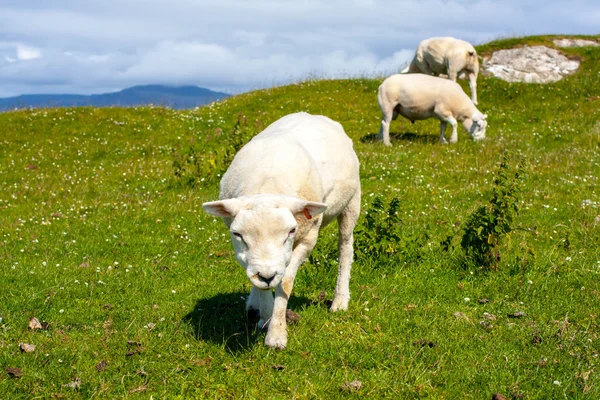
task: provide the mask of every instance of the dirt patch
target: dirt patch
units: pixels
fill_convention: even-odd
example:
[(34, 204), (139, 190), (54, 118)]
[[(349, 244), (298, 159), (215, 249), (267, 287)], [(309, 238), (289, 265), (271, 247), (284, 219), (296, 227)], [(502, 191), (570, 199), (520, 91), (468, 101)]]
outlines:
[(574, 73), (579, 67), (579, 61), (569, 59), (557, 50), (543, 46), (525, 46), (521, 48), (507, 49), (494, 52), (492, 56), (483, 59), (483, 68), (485, 72), (504, 80), (510, 82), (543, 83), (555, 82), (570, 74)]

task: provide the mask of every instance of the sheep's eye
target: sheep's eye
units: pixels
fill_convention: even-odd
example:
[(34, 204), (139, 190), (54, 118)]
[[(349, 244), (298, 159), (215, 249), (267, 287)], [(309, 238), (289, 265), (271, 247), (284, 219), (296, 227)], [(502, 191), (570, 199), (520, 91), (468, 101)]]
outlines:
[(243, 237), (240, 233), (236, 232), (232, 232), (233, 235), (237, 238), (238, 238), (243, 241)]
[(293, 236), (296, 232), (296, 228), (294, 228), (289, 231), (289, 236)]

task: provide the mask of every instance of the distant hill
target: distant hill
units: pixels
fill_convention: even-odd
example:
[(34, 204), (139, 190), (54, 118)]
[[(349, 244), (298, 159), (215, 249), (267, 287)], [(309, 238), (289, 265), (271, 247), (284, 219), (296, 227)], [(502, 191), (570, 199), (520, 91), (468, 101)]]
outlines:
[(24, 95), (6, 98), (0, 98), (0, 112), (19, 108), (68, 107), (75, 106), (95, 106), (99, 107), (108, 106), (125, 106), (153, 105), (169, 107), (175, 109), (182, 109), (200, 106), (228, 97), (226, 93), (217, 92), (195, 86), (186, 86), (176, 87), (160, 85), (144, 85), (127, 88), (118, 92), (89, 95), (55, 94), (40, 94)]

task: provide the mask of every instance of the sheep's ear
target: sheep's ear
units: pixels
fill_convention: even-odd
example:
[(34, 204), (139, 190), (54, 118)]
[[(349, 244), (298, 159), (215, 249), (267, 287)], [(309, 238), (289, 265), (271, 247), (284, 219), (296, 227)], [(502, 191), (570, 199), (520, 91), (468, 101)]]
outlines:
[(214, 216), (223, 217), (234, 217), (238, 210), (238, 201), (235, 199), (229, 199), (225, 200), (222, 200), (204, 203), (202, 206), (205, 211), (209, 214)]
[(315, 202), (307, 202), (304, 207), (303, 211), (306, 217), (307, 213), (311, 218), (324, 212), (327, 208), (327, 204), (323, 203)]
[(487, 119), (488, 114), (487, 116), (487, 114), (483, 114), (482, 117), (484, 120)]
[(327, 204), (323, 203), (308, 201), (300, 199), (296, 199), (289, 202), (287, 206), (293, 214), (297, 214), (302, 213), (308, 219), (309, 219), (322, 213), (326, 210)]

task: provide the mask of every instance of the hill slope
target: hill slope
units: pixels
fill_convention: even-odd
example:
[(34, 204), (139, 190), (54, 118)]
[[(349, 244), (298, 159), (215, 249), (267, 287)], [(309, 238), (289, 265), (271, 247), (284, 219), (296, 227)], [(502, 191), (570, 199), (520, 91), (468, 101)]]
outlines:
[[(540, 85), (509, 83), (481, 75), (478, 86), (480, 109), (489, 115), (488, 140), (474, 143), (460, 127), (458, 144), (445, 146), (438, 144), (439, 124), (435, 121), (411, 122), (400, 119), (391, 123), (392, 148), (374, 141), (381, 119), (375, 95), (380, 79), (313, 81), (239, 95), (196, 110), (177, 111), (160, 108), (73, 108), (0, 113), (0, 271), (0, 398), (39, 397), (92, 397), (221, 398), (329, 398), (406, 398), (489, 399), (496, 391), (510, 398), (600, 398), (598, 376), (600, 269), (600, 48), (564, 50), (583, 61), (579, 72), (557, 83)], [(340, 122), (352, 139), (360, 161), (363, 210), (355, 236), (356, 259), (352, 270), (350, 308), (344, 313), (329, 313), (326, 302), (332, 298), (337, 270), (335, 224), (323, 230), (313, 256), (298, 272), (290, 306), (302, 319), (289, 329), (289, 348), (282, 352), (269, 350), (245, 316), (244, 299), (251, 289), (243, 271), (236, 263), (224, 224), (202, 212), (201, 203), (218, 198), (218, 180), (236, 149), (277, 118), (297, 110), (326, 115)], [(496, 265), (489, 269), (466, 261), (460, 243), (467, 220), (481, 205), (488, 204), (498, 176), (512, 176), (521, 157), (526, 160), (512, 233), (499, 244)], [(478, 48), (479, 53), (510, 46), (551, 41), (545, 37), (500, 40)], [(366, 230), (366, 213), (377, 220), (381, 240), (371, 241), (374, 230)], [(30, 317), (49, 322), (48, 330), (27, 329)], [(37, 345), (33, 354), (19, 351), (19, 342)], [(389, 219), (387, 204), (398, 197), (398, 207)], [(507, 170), (498, 169), (504, 153), (509, 153)], [(378, 196), (385, 204), (383, 212), (372, 205)]]
[(25, 95), (7, 98), (0, 98), (0, 112), (17, 108), (25, 108), (87, 106), (103, 107), (108, 106), (129, 106), (154, 105), (168, 107), (175, 109), (184, 109), (204, 105), (214, 101), (226, 98), (228, 94), (213, 91), (195, 86), (187, 86), (175, 87), (160, 85), (143, 85), (124, 89), (118, 92), (92, 95), (73, 95), (67, 94), (45, 95), (39, 94)]

